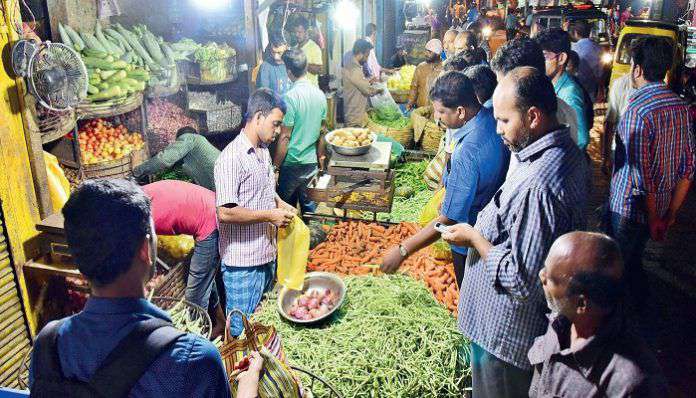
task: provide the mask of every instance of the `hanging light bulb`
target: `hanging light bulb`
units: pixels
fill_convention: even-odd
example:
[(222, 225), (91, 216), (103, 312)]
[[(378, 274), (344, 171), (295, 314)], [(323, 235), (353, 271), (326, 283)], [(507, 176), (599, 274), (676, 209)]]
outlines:
[(358, 21), (360, 14), (360, 10), (356, 6), (351, 0), (341, 0), (336, 4), (333, 17), (336, 24), (340, 29), (347, 30), (356, 30)]

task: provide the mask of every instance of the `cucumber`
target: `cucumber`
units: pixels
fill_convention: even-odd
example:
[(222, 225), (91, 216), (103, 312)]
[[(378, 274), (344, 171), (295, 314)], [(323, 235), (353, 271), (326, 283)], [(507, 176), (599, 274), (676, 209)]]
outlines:
[(59, 30), (59, 34), (63, 43), (64, 44), (70, 47), (73, 47), (73, 42), (62, 24), (63, 23), (59, 23), (58, 30)]
[(135, 70), (127, 72), (127, 77), (130, 78), (143, 82), (147, 82), (150, 78), (150, 74), (146, 71), (142, 69), (135, 69)]
[(107, 79), (107, 82), (112, 83), (118, 82), (123, 79), (127, 77), (127, 72), (123, 70), (119, 70), (114, 74)]
[(115, 64), (104, 59), (93, 57), (83, 57), (83, 61), (87, 67), (96, 68), (106, 70), (119, 69), (113, 65)]
[(109, 89), (111, 86), (110, 84), (106, 82), (101, 82), (103, 83), (100, 83), (96, 86), (101, 90), (99, 91), (104, 91)]
[(98, 20), (95, 27), (95, 36), (98, 41), (108, 52), (118, 56), (122, 55), (123, 51), (117, 46), (109, 41), (104, 35), (101, 25)]
[(88, 87), (88, 94), (93, 95), (97, 94), (100, 92), (99, 89), (91, 84), (89, 84)]
[(127, 30), (122, 26), (120, 24), (116, 24), (116, 27), (119, 33), (129, 42), (131, 46), (134, 50), (143, 60), (146, 64), (150, 65), (154, 65), (155, 63), (154, 61), (140, 43), (135, 34)]
[(154, 61), (164, 66), (168, 66), (165, 64), (163, 64), (164, 59), (164, 55), (161, 50), (159, 45), (157, 42), (155, 37), (148, 31), (143, 33), (141, 41), (144, 46)]
[(81, 32), (80, 34), (87, 46), (89, 48), (103, 52), (108, 53), (108, 52), (96, 38), (93, 34), (85, 32)]
[(81, 51), (85, 48), (85, 44), (80, 35), (69, 26), (65, 25), (64, 27), (66, 32), (69, 36), (73, 44), (73, 46), (77, 51)]
[(123, 46), (125, 50), (130, 51), (134, 50), (132, 48), (126, 39), (117, 31), (113, 29), (109, 28), (108, 28), (104, 30), (105, 34), (109, 36), (117, 41)]
[(101, 83), (101, 79), (97, 76), (93, 77), (90, 77), (89, 81), (87, 82), (91, 85), (97, 86), (98, 85)]
[(87, 98), (92, 101), (97, 101), (108, 100), (113, 98), (123, 96), (123, 90), (118, 86), (114, 86), (105, 90), (93, 95), (88, 96)]
[(104, 59), (108, 56), (108, 53), (93, 49), (88, 47), (83, 50), (82, 53), (83, 54), (88, 57), (93, 57), (97, 58)]
[(118, 72), (117, 70), (109, 70), (107, 71), (102, 71), (99, 75), (100, 79), (104, 80), (108, 80), (110, 78)]

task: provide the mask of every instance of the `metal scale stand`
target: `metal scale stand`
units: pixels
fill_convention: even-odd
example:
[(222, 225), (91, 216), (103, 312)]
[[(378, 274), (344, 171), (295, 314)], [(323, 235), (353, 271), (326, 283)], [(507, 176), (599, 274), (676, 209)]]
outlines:
[(390, 213), (394, 195), (393, 172), (390, 168), (391, 142), (375, 142), (366, 155), (352, 156), (341, 155), (335, 152), (331, 154), (326, 173), (318, 175), (308, 186), (308, 197), (317, 202), (324, 202), (330, 207), (350, 210), (367, 211), (375, 214), (379, 212)]

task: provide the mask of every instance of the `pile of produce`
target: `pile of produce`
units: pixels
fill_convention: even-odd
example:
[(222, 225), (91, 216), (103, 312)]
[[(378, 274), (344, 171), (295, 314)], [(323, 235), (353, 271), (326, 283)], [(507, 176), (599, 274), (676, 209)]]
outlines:
[(148, 127), (151, 133), (149, 142), (152, 153), (156, 153), (160, 151), (170, 144), (175, 141), (176, 133), (180, 128), (189, 126), (197, 130), (199, 129), (197, 120), (189, 117), (187, 111), (183, 109), (180, 105), (166, 100), (156, 99), (148, 104)]
[(410, 118), (404, 116), (401, 112), (398, 107), (390, 105), (380, 105), (371, 110), (369, 114), (370, 119), (375, 123), (384, 126), (396, 129), (404, 129), (410, 126), (411, 122)]
[(81, 55), (89, 74), (88, 101), (105, 101), (124, 97), (135, 92), (143, 91), (147, 85), (152, 86), (162, 85), (176, 87), (179, 81), (175, 61), (183, 57), (161, 38), (156, 36), (143, 25), (138, 25), (129, 30), (118, 23), (104, 29), (98, 21), (93, 32), (82, 31), (78, 33), (69, 26), (59, 24), (59, 30), (62, 42), (78, 51)]
[(427, 191), (428, 187), (423, 177), (424, 173), (430, 161), (425, 160), (418, 162), (406, 162), (399, 165), (395, 168), (395, 182), (396, 188), (395, 195), (407, 197), (422, 191)]
[(210, 43), (198, 46), (193, 54), (193, 58), (200, 66), (202, 79), (210, 81), (220, 81), (228, 78), (228, 60), (236, 55), (236, 51), (231, 47), (225, 44), (220, 45), (216, 43)]
[[(328, 233), (325, 241), (317, 245), (310, 253), (307, 267), (307, 271), (323, 271), (346, 275), (366, 275), (379, 273), (379, 267), (386, 252), (417, 232), (419, 228), (415, 223), (402, 223), (387, 227), (378, 224), (355, 221), (339, 222)], [(405, 272), (417, 279), (423, 280), (441, 304), (456, 314), (459, 295), (454, 276), (454, 271), (452, 263), (435, 259), (430, 253), (429, 249), (424, 249), (410, 256), (402, 265), (400, 272)]]
[(410, 90), (411, 84), (415, 73), (416, 67), (415, 65), (405, 65), (396, 73), (389, 78), (387, 82), (387, 86), (390, 91), (406, 91)]
[(82, 159), (85, 164), (91, 164), (119, 159), (130, 154), (132, 151), (142, 149), (144, 145), (142, 137), (138, 132), (129, 133), (128, 129), (123, 125), (114, 126), (113, 124), (103, 119), (95, 119), (85, 124), (78, 130), (78, 139), (82, 156)]
[(289, 315), (298, 320), (312, 320), (323, 316), (329, 313), (335, 306), (335, 302), (337, 298), (333, 292), (329, 289), (320, 292), (318, 289), (313, 289), (305, 292), (299, 297), (295, 299), (288, 312)]
[[(435, 301), (422, 283), (402, 275), (378, 276), (346, 277), (347, 293), (345, 304), (335, 313), (333, 322), (322, 328), (309, 328), (293, 325), (282, 320), (276, 309), (274, 297), (265, 301), (252, 319), (263, 324), (275, 326), (281, 338), (284, 350), (289, 362), (306, 369), (326, 379), (345, 397), (361, 398), (384, 397), (406, 397), (435, 398), (461, 397), (465, 386), (470, 384), (468, 363), (469, 342), (458, 332), (455, 319)], [(321, 396), (318, 389), (314, 396)]]
[[(187, 333), (192, 333), (206, 338), (206, 332), (210, 332), (210, 330), (206, 330), (206, 326), (202, 317), (196, 315), (192, 315), (189, 305), (185, 304), (184, 299), (182, 299), (172, 307), (167, 310), (174, 326), (177, 329)], [(213, 342), (214, 345), (221, 346), (221, 338), (217, 337)], [(207, 325), (208, 329), (211, 325)]]
[(391, 213), (379, 213), (377, 217), (378, 221), (401, 222), (418, 222), (420, 217), (421, 211), (435, 194), (429, 190), (425, 190), (423, 191), (418, 191), (414, 194), (410, 196), (395, 196), (393, 201)]
[(372, 144), (373, 138), (370, 134), (369, 130), (357, 128), (345, 128), (343, 129), (335, 130), (332, 135), (329, 141), (332, 145), (353, 148), (370, 145)]

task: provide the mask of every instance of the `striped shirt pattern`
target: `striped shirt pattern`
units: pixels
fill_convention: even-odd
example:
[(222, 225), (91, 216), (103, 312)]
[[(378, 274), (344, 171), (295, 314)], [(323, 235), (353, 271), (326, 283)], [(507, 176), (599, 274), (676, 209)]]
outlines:
[(694, 174), (695, 154), (690, 118), (687, 105), (663, 83), (651, 83), (639, 89), (631, 96), (626, 112), (619, 122), (615, 154), (615, 164), (610, 189), (610, 210), (628, 219), (647, 224), (647, 216), (645, 208), (645, 195), (655, 194), (658, 216), (663, 217), (668, 209), (672, 194), (679, 180), (686, 178), (692, 179)]
[(586, 203), (589, 171), (583, 154), (571, 138), (567, 128), (561, 128), (542, 137), (516, 154), (519, 165), (480, 213), (475, 228), (493, 245), (485, 260), (473, 249), (469, 251), (459, 301), (459, 327), (463, 334), (494, 356), (521, 369), (532, 369), (526, 355), (535, 338), (545, 332), (548, 322), (545, 314), (548, 310), (538, 275), (553, 241), (562, 234), (585, 227), (586, 221), (583, 211)]
[[(232, 204), (256, 211), (275, 209), (275, 180), (269, 150), (265, 148), (255, 148), (242, 131), (222, 152), (215, 165), (214, 171), (216, 190), (216, 207)], [(277, 252), (275, 239), (276, 227), (267, 222), (244, 225), (220, 223), (218, 219), (220, 253), (223, 264), (235, 267), (245, 267), (263, 265), (275, 260)]]

